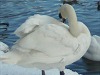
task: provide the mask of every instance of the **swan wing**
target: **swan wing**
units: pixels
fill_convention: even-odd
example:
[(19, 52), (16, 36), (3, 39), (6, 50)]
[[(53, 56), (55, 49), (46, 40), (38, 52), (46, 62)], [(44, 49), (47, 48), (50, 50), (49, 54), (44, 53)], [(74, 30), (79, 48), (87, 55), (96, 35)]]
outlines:
[(74, 37), (69, 33), (67, 26), (66, 28), (62, 26), (59, 26), (55, 24), (47, 24), (49, 25), (44, 25), (40, 27), (36, 30), (25, 37), (21, 39), (20, 38), (20, 42), (19, 40), (16, 45), (21, 47), (20, 51), (21, 50), (27, 50), (25, 51), (29, 50), (28, 51), (34, 50), (45, 53), (45, 54), (53, 56), (65, 55), (72, 54), (72, 53), (78, 46), (78, 42), (76, 38), (72, 38)]
[(39, 19), (35, 18), (35, 17), (39, 15), (34, 15), (36, 16), (32, 16), (27, 19), (20, 27), (18, 27), (14, 33), (15, 34), (19, 37), (21, 37), (25, 36), (33, 30), (35, 26), (39, 25), (38, 20)]
[(18, 27), (14, 33), (15, 34), (19, 37), (23, 37), (30, 33), (39, 27), (39, 26), (47, 24), (58, 24), (62, 22), (60, 22), (55, 19), (51, 17), (46, 15), (41, 15), (37, 14), (35, 15), (30, 17), (19, 27)]

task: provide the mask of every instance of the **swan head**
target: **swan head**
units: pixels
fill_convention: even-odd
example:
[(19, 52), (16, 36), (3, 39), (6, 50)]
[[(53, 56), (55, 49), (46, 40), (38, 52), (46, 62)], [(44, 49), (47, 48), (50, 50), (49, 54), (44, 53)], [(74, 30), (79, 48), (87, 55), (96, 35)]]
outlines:
[[(73, 10), (73, 7), (69, 4), (64, 4), (60, 7), (59, 12), (59, 18), (61, 18), (63, 23), (65, 23), (66, 19), (69, 18), (70, 14), (69, 16), (69, 11), (73, 12), (72, 8)], [(72, 15), (73, 15), (73, 14), (72, 13)]]
[[(83, 23), (82, 24), (78, 22), (76, 13), (74, 9), (71, 5), (67, 4), (63, 4), (60, 8), (60, 12), (59, 10), (60, 14), (59, 16), (62, 18), (63, 24), (66, 20), (67, 19), (68, 19), (69, 31), (72, 36), (77, 37), (79, 36), (82, 31), (86, 31), (84, 30), (82, 30), (83, 26), (85, 27)], [(87, 31), (89, 30), (85, 30)], [(81, 25), (80, 26), (80, 24), (81, 24)]]
[(62, 21), (64, 24), (66, 22), (66, 18), (68, 18), (67, 10), (67, 6), (70, 4), (65, 4), (61, 6), (59, 10), (59, 18), (63, 20)]

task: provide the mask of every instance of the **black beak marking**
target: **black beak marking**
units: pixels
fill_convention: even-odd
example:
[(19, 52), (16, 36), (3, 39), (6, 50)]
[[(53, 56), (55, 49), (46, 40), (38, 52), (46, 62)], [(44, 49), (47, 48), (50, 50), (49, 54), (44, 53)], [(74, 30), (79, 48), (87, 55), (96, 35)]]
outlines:
[(61, 13), (59, 13), (59, 18), (62, 19)]

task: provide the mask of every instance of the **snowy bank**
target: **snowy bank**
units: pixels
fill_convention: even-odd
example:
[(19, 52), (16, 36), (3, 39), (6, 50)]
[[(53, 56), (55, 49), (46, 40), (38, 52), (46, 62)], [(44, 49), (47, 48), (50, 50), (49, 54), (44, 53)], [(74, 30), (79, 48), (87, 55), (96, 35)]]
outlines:
[[(40, 72), (42, 71), (36, 68), (24, 68), (16, 65), (8, 64), (7, 64), (0, 62), (0, 75), (41, 75), (42, 73)], [(50, 69), (52, 70), (48, 70), (44, 71), (46, 72), (46, 75), (60, 75), (59, 70), (57, 69)], [(80, 75), (76, 72), (74, 72), (68, 69), (65, 69), (64, 73), (65, 71), (65, 75)], [(4, 54), (1, 50), (0, 52), (0, 55)]]
[[(6, 64), (0, 62), (0, 75), (41, 75), (41, 70), (35, 68), (31, 69), (33, 68), (24, 68), (16, 65)], [(60, 71), (56, 69), (52, 69), (50, 70), (46, 70), (46, 75), (60, 75), (59, 72)], [(65, 70), (65, 75), (80, 75), (76, 72), (74, 72), (68, 69)]]

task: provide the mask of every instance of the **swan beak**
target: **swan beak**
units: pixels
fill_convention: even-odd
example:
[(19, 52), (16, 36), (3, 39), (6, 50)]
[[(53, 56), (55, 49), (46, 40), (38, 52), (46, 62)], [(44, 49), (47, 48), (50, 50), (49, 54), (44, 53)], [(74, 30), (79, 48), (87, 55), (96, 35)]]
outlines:
[(62, 21), (64, 24), (66, 21), (67, 20), (63, 18), (60, 12), (59, 14), (59, 18), (63, 20)]

